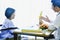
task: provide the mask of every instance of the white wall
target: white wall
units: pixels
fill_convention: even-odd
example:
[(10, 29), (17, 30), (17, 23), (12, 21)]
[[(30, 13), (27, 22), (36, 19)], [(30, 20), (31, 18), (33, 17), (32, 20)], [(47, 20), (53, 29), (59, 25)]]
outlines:
[[(51, 3), (50, 3), (50, 0), (0, 0), (0, 24), (3, 23), (4, 20), (5, 19), (4, 12), (5, 12), (5, 10), (7, 7), (11, 7), (16, 9), (16, 16), (15, 19), (13, 21), (16, 27), (17, 26), (21, 28), (22, 27), (26, 26), (26, 27), (38, 24), (39, 21), (39, 14), (40, 14), (40, 11), (43, 11), (43, 15), (48, 15), (49, 18), (50, 18), (52, 21), (55, 16), (54, 12), (51, 10)], [(53, 15), (54, 15), (54, 16)], [(52, 16), (53, 16), (53, 17)]]

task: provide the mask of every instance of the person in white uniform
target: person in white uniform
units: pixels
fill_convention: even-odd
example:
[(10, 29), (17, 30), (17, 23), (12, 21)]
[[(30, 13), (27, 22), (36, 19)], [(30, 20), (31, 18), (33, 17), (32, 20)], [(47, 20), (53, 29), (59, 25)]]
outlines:
[[(5, 12), (6, 19), (5, 20), (2, 26), (2, 29), (11, 28), (15, 27), (12, 21), (10, 20), (14, 19), (15, 15), (15, 9), (11, 8), (7, 8)], [(7, 38), (12, 38), (13, 36), (12, 32), (13, 34), (13, 30), (4, 30), (6, 31), (1, 31), (0, 36), (0, 37), (4, 39)]]
[[(56, 28), (57, 29), (54, 34), (55, 38), (55, 40), (60, 40), (60, 0), (51, 0), (52, 5), (52, 9), (56, 12), (58, 13), (54, 22), (51, 22), (48, 17), (42, 17), (44, 16), (41, 17), (43, 21), (44, 20), (48, 22), (51, 23), (49, 26), (50, 31), (51, 30)], [(51, 29), (51, 27), (52, 27), (52, 28)]]

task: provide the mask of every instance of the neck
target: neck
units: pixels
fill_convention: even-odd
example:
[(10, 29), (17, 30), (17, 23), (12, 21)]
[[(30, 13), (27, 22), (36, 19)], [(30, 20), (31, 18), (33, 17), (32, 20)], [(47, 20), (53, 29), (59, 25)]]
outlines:
[(10, 17), (9, 20), (12, 20)]

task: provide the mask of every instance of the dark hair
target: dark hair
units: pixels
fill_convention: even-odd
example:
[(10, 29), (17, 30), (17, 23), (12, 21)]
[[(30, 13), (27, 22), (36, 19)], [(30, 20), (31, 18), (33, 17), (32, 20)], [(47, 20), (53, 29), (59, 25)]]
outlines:
[(15, 9), (11, 8), (7, 8), (5, 12), (5, 16), (8, 18), (12, 17), (11, 16), (15, 11)]
[(56, 6), (60, 8), (60, 0), (51, 0), (52, 5), (55, 7)]

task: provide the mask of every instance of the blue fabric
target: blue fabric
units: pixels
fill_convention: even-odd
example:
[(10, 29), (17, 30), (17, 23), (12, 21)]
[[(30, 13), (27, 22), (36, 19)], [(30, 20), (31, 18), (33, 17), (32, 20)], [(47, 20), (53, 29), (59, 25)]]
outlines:
[(0, 39), (2, 39), (3, 38), (0, 32)]
[[(12, 38), (13, 36), (13, 31), (15, 30), (4, 30), (6, 31), (1, 31), (1, 37), (5, 38), (3, 39), (8, 38)], [(2, 27), (2, 29), (10, 28), (15, 27), (12, 21), (8, 19), (6, 19), (3, 24)]]
[(51, 1), (53, 5), (53, 6), (57, 6), (60, 7), (60, 0), (53, 0)]
[(7, 8), (5, 12), (5, 16), (8, 18), (12, 17), (11, 16), (15, 11), (15, 9), (11, 8)]
[(12, 36), (13, 35), (11, 31), (9, 30), (4, 30), (6, 31), (1, 31), (0, 35), (0, 39), (5, 38), (9, 38), (7, 37), (2, 36), (9, 32)]

